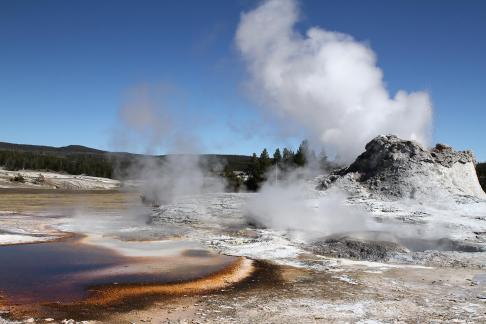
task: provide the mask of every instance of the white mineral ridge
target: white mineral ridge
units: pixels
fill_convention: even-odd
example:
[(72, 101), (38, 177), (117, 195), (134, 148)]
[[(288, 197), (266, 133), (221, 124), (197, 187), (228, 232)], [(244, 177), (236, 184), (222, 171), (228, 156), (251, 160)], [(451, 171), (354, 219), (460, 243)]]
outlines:
[[(77, 190), (106, 190), (115, 189), (120, 187), (120, 183), (119, 181), (107, 178), (87, 176), (83, 175), (73, 175), (50, 172), (28, 170), (10, 171), (0, 168), (0, 188), (35, 188)], [(20, 174), (25, 179), (24, 183), (15, 182), (10, 180)], [(43, 181), (39, 181), (42, 177)]]

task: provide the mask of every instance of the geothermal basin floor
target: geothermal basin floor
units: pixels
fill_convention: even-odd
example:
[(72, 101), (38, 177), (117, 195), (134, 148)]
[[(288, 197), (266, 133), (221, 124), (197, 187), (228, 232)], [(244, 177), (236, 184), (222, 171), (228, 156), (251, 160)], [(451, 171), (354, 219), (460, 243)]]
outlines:
[[(45, 243), (3, 246), (5, 250), (1, 264), (8, 264), (0, 281), (3, 285), (3, 312), (0, 317), (19, 321), (45, 323), (45, 318), (53, 318), (53, 323), (66, 319), (100, 321), (104, 323), (175, 323), (179, 322), (218, 323), (313, 323), (346, 322), (354, 323), (461, 322), (481, 323), (486, 321), (484, 268), (477, 262), (485, 253), (452, 252), (448, 254), (431, 252), (425, 254), (432, 265), (396, 264), (339, 259), (315, 255), (271, 231), (237, 227), (237, 219), (230, 216), (238, 213), (244, 195), (224, 194), (196, 198), (169, 210), (178, 214), (210, 210), (213, 218), (199, 223), (188, 218), (160, 217), (158, 224), (144, 224), (137, 233), (107, 220), (107, 224), (117, 227), (119, 237), (101, 240), (95, 235)], [(31, 202), (32, 192), (24, 199), (20, 191), (3, 200), (7, 206), (0, 218), (0, 227), (5, 233), (34, 238), (59, 239), (59, 229), (70, 231), (73, 218), (61, 216), (66, 211), (48, 208), (57, 202), (66, 207), (83, 200), (85, 213), (77, 214), (78, 220), (91, 213), (96, 215), (87, 221), (93, 231), (92, 220), (101, 222), (119, 212), (136, 206), (138, 197), (129, 193), (63, 193), (53, 192), (36, 194), (36, 203)], [(189, 238), (201, 238), (201, 246), (207, 246), (234, 257), (215, 254), (204, 249), (182, 244), (176, 254), (142, 256), (127, 248), (135, 238), (137, 246), (151, 245), (155, 239), (179, 243)], [(444, 255), (467, 257), (474, 261), (469, 263), (442, 262)], [(13, 283), (21, 277), (37, 288), (30, 293), (26, 285)], [(251, 266), (236, 256), (246, 255), (256, 260)], [(36, 277), (51, 284), (45, 290)], [(16, 265), (9, 263), (17, 257), (24, 260)], [(144, 284), (130, 284), (133, 280), (146, 280)], [(69, 282), (76, 283), (68, 289), (62, 289)], [(53, 257), (57, 252), (64, 256), (59, 260)], [(48, 262), (37, 262), (33, 255)], [(159, 234), (174, 227), (178, 230)], [(206, 204), (204, 209), (191, 209)], [(147, 242), (139, 242), (145, 235)], [(151, 253), (158, 249), (145, 249)]]

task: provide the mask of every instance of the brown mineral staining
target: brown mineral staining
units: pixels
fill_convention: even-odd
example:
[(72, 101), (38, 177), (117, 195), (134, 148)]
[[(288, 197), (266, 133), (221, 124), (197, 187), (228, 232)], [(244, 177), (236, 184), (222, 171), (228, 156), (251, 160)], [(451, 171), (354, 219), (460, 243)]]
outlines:
[(144, 295), (167, 295), (174, 296), (195, 294), (208, 292), (224, 288), (237, 283), (251, 275), (254, 269), (253, 265), (253, 261), (242, 257), (239, 257), (229, 266), (217, 272), (202, 278), (184, 282), (180, 282), (161, 284), (137, 284), (115, 285), (106, 285), (93, 288), (87, 298), (81, 301), (73, 303), (73, 305), (79, 304), (90, 305), (108, 305), (122, 301), (125, 299), (137, 297)]

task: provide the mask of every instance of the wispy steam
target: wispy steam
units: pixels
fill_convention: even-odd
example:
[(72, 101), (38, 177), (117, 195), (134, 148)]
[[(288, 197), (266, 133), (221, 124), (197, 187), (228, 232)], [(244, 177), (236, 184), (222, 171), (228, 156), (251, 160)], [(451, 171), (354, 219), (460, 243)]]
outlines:
[(140, 87), (132, 91), (128, 99), (121, 107), (119, 113), (119, 123), (115, 138), (114, 143), (142, 149), (147, 154), (153, 154), (162, 150), (169, 154), (164, 157), (141, 157), (133, 162), (128, 171), (129, 178), (140, 180), (142, 192), (149, 201), (161, 203), (171, 202), (180, 196), (208, 192), (222, 191), (224, 187), (223, 180), (213, 175), (212, 171), (219, 167), (213, 163), (209, 163), (199, 154), (202, 145), (194, 131), (196, 123), (186, 111), (183, 102), (175, 89), (164, 85), (157, 87)]
[(305, 128), (308, 135), (324, 144), (329, 152), (334, 152), (343, 161), (348, 162), (361, 152), (366, 142), (378, 134), (393, 133), (402, 138), (415, 140), (428, 145), (431, 130), (432, 108), (429, 96), (426, 92), (412, 92), (398, 91), (392, 98), (384, 86), (382, 70), (377, 66), (375, 53), (366, 45), (355, 40), (349, 35), (331, 31), (316, 27), (310, 28), (304, 36), (295, 29), (295, 25), (299, 19), (299, 9), (295, 0), (269, 0), (264, 2), (254, 10), (243, 14), (236, 35), (236, 43), (246, 63), (251, 77), (250, 82), (251, 90), (266, 108), (270, 109), (287, 127), (294, 125)]
[(130, 90), (127, 95), (119, 110), (119, 122), (112, 143), (115, 149), (120, 150), (130, 149), (140, 151), (145, 154), (153, 154), (163, 151), (173, 154), (180, 153), (194, 153), (200, 150), (202, 145), (194, 132), (198, 123), (189, 112), (183, 99), (183, 94), (176, 88), (168, 84), (163, 84), (155, 86), (143, 85)]

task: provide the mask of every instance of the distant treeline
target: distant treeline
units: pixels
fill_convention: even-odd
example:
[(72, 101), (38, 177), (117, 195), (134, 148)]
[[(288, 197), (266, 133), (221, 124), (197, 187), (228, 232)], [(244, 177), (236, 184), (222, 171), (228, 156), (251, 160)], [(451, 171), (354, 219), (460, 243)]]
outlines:
[(63, 172), (75, 175), (85, 174), (91, 176), (111, 178), (113, 175), (113, 166), (111, 161), (100, 156), (88, 154), (76, 154), (64, 156), (58, 156), (34, 152), (0, 151), (0, 166), (3, 166), (5, 169), (15, 171), (24, 169), (35, 170), (43, 170), (59, 172)]
[[(167, 156), (149, 156), (126, 153), (112, 153), (81, 146), (73, 145), (59, 148), (46, 146), (24, 145), (5, 143), (0, 143), (0, 166), (8, 170), (17, 171), (25, 169), (30, 170), (63, 172), (75, 175), (85, 175), (121, 179), (128, 179), (135, 176), (139, 165), (144, 165), (146, 159), (155, 159), (155, 163), (162, 165)], [(266, 179), (269, 169), (274, 165), (278, 165), (280, 176), (283, 180), (286, 173), (309, 164), (315, 165), (320, 164), (324, 169), (331, 166), (325, 155), (318, 156), (310, 149), (307, 141), (303, 141), (295, 153), (291, 148), (284, 148), (281, 152), (278, 147), (271, 158), (266, 148), (258, 157), (255, 153), (251, 156), (237, 155), (201, 155), (201, 165), (208, 171), (225, 177), (229, 185), (227, 190), (239, 190), (244, 188), (251, 191), (257, 190)]]
[[(15, 171), (26, 169), (31, 170), (63, 172), (76, 175), (82, 174), (92, 176), (122, 179), (131, 178), (133, 169), (137, 167), (138, 163), (146, 159), (154, 159), (162, 163), (167, 156), (148, 156), (136, 154), (118, 152), (114, 153), (77, 145), (73, 145), (64, 147), (56, 147), (16, 144), (6, 143), (0, 142), (0, 166), (8, 170)], [(223, 165), (229, 171), (246, 170), (251, 162), (251, 157), (242, 155), (215, 155), (207, 154), (201, 156), (205, 166), (209, 166), (209, 170), (221, 173)]]
[(478, 175), (479, 181), (484, 191), (486, 192), (486, 163), (479, 163), (478, 165), (477, 163), (476, 170)]

